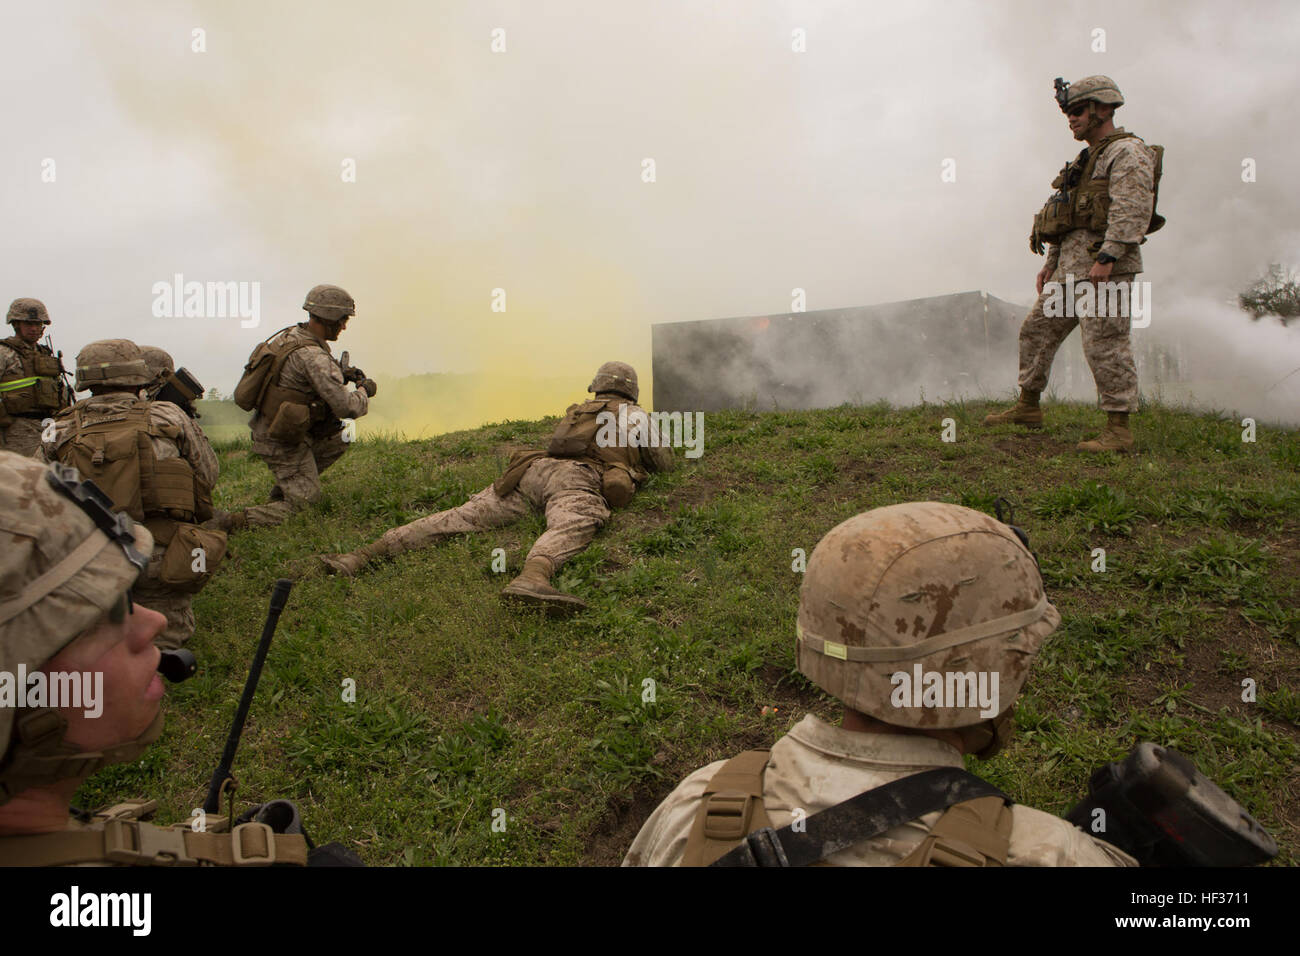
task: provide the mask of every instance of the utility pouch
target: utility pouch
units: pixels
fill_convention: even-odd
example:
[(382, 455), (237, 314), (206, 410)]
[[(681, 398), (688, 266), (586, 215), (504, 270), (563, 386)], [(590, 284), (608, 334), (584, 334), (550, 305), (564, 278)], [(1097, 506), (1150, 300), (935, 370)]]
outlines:
[[(192, 524), (180, 523), (165, 550), (159, 571), (159, 581), (169, 588), (182, 592), (197, 592), (208, 582), (225, 556), (227, 548), (227, 536), (225, 532), (208, 530)], [(202, 557), (202, 571), (196, 571), (193, 566)], [(194, 553), (196, 549), (201, 549), (201, 556)]]
[(601, 491), (608, 504), (613, 508), (622, 507), (631, 501), (636, 489), (635, 483), (631, 474), (625, 467), (618, 463), (606, 464), (603, 470)]
[(310, 408), (303, 404), (285, 402), (281, 404), (269, 428), (268, 436), (271, 440), (286, 444), (298, 444), (306, 438), (310, 425)]

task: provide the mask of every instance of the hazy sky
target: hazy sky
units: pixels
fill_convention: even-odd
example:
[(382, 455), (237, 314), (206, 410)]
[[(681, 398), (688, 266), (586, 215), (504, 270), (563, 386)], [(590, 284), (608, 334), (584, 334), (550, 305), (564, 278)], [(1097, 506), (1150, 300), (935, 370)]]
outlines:
[[(1167, 150), (1159, 206), (1170, 223), (1143, 248), (1154, 297), (1152, 330), (1209, 357), (1239, 357), (1259, 380), (1300, 366), (1300, 331), (1251, 324), (1231, 301), (1271, 261), (1300, 264), (1300, 137), (1295, 122), (1300, 4), (725, 2), (471, 2), (320, 4), (295, 2), (45, 3), (5, 6), (0, 80), (6, 92), (0, 299), (36, 295), (50, 307), (56, 344), (71, 356), (90, 339), (121, 336), (168, 348), (205, 383), (229, 391), (255, 341), (300, 318), (303, 293), (316, 282), (340, 283), (356, 297), (359, 313), (338, 344), (373, 375), (479, 370), (491, 372), (518, 415), (554, 412), (511, 390), (529, 377), (572, 374), (579, 394), (597, 363), (613, 357), (635, 362), (648, 383), (650, 323), (789, 311), (793, 287), (806, 289), (808, 309), (841, 307), (977, 289), (1028, 303), (1039, 262), (1026, 248), (1029, 225), (1057, 169), (1078, 150), (1052, 97), (1052, 78), (1108, 73), (1128, 100), (1117, 121)], [(241, 329), (239, 318), (154, 317), (154, 285), (180, 272), (187, 281), (260, 282), (261, 326)], [(490, 310), (496, 288), (506, 291), (506, 312)], [(1245, 158), (1255, 160), (1256, 182), (1241, 181)], [(941, 181), (944, 160), (955, 160), (956, 182)], [(654, 159), (656, 182), (643, 182), (644, 159)], [(495, 28), (504, 30), (505, 52), (492, 52)], [(355, 160), (355, 183), (342, 179), (345, 161)]]

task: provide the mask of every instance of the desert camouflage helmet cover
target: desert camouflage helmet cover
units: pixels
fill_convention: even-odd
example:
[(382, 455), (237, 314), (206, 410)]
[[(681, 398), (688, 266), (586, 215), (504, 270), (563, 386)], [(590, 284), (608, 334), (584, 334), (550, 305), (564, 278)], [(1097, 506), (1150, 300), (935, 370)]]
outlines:
[(639, 399), (639, 388), (636, 370), (626, 363), (611, 361), (603, 364), (598, 370), (587, 391), (594, 393), (611, 392), (620, 394), (634, 402)]
[(96, 341), (87, 345), (78, 353), (75, 380), (76, 390), (80, 391), (97, 385), (120, 386), (142, 386), (150, 384), (153, 377), (139, 347), (133, 341), (122, 339)]
[(895, 672), (913, 677), (918, 663), (922, 672), (998, 673), (999, 711), (1010, 708), (1044, 639), (1060, 624), (1060, 615), (1047, 600), (1036, 561), (1008, 526), (980, 512), (951, 504), (924, 502), (885, 506), (850, 518), (830, 531), (817, 545), (807, 565), (798, 614), (797, 668), (814, 683), (850, 707), (892, 725), (915, 728), (961, 728), (987, 720), (976, 701), (965, 707), (894, 706)]
[[(135, 581), (141, 569), (128, 558), (125, 540), (113, 540), (73, 499), (49, 482), (50, 473), (78, 478), (75, 471), (58, 465), (48, 466), (8, 451), (0, 451), (0, 533), (5, 545), (0, 551), (0, 671), (16, 675), (21, 664), (29, 674), (42, 666), (75, 638), (97, 624)], [(153, 547), (150, 531), (124, 517), (117, 533), (133, 537), (136, 562), (144, 564)], [(15, 707), (0, 707), (0, 768), (5, 766), (16, 716)]]
[(342, 288), (332, 285), (323, 284), (313, 287), (308, 293), (304, 301), (303, 309), (325, 321), (336, 322), (355, 314), (355, 303), (352, 297)]
[(51, 324), (47, 309), (41, 301), (33, 298), (18, 298), (11, 303), (7, 316), (7, 322), (14, 323), (21, 321), (38, 321), (45, 325)]
[(147, 366), (152, 380), (156, 381), (162, 376), (175, 371), (174, 358), (162, 348), (149, 346), (140, 346), (141, 355)]
[(1109, 77), (1102, 75), (1092, 75), (1067, 85), (1066, 102), (1061, 107), (1064, 113), (1079, 103), (1088, 100), (1093, 100), (1100, 103), (1117, 107), (1124, 105), (1124, 99), (1115, 82)]

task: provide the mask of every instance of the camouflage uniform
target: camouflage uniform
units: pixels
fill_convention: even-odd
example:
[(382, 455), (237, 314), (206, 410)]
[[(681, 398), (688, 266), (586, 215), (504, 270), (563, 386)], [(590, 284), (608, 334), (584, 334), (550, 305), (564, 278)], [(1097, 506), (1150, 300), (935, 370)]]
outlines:
[(0, 552), (0, 593), (8, 599), (0, 605), (0, 672), (85, 672), (93, 667), (103, 682), (102, 712), (90, 715), (74, 702), (51, 700), (45, 706), (0, 707), (0, 866), (172, 866), (361, 865), (356, 855), (335, 844), (310, 850), (293, 807), (283, 801), (263, 805), (239, 818), (233, 831), (221, 832), (223, 820), (210, 816), (208, 828), (198, 833), (185, 821), (170, 829), (137, 821), (157, 807), (154, 801), (127, 801), (95, 813), (89, 826), (71, 818), (70, 798), (77, 785), (104, 766), (138, 761), (163, 728), (158, 653), (149, 639), (163, 625), (162, 617), (130, 601), (130, 592), (153, 544), (150, 532), (88, 493), (73, 468), (48, 468), (0, 450), (0, 534), (7, 544)]
[[(586, 548), (610, 517), (610, 507), (601, 493), (601, 476), (594, 466), (576, 460), (541, 457), (530, 465), (515, 490), (501, 498), (490, 485), (459, 507), (421, 518), (386, 533), (381, 539), (384, 553), (393, 554), (427, 546), (453, 534), (485, 530), (508, 525), (536, 510), (546, 513), (547, 529), (532, 546), (526, 559), (546, 558), (553, 570)], [(662, 471), (672, 466), (671, 452), (668, 448), (650, 447), (640, 449), (643, 468), (647, 471)], [(645, 411), (633, 404), (627, 403), (628, 420)]]
[(626, 504), (651, 471), (665, 471), (673, 466), (671, 449), (662, 446), (653, 421), (636, 403), (640, 391), (635, 370), (624, 362), (606, 362), (599, 368), (588, 389), (596, 398), (569, 406), (545, 450), (516, 452), (502, 477), (461, 506), (431, 515), (385, 533), (381, 538), (350, 553), (318, 556), (329, 573), (353, 575), (372, 560), (427, 546), (451, 535), (507, 525), (535, 510), (546, 514), (547, 531), (533, 544), (520, 573), (502, 590), (503, 599), (542, 608), (550, 615), (566, 614), (585, 607), (583, 599), (556, 589), (549, 583), (559, 566), (585, 548), (610, 517), (610, 506)]
[[(778, 830), (793, 823), (796, 807), (809, 816), (867, 791), (912, 774), (939, 767), (963, 768), (963, 757), (953, 745), (928, 737), (847, 731), (827, 724), (811, 713), (774, 744), (763, 780), (763, 801), (772, 826)], [(1064, 820), (1030, 807), (1013, 803), (1008, 866), (1136, 866), (1136, 861), (1119, 849), (1095, 839)], [(662, 802), (639, 831), (623, 862), (624, 866), (679, 866), (710, 780), (726, 761), (717, 761), (691, 774)], [(935, 811), (826, 858), (828, 864), (843, 866), (892, 866), (908, 855), (922, 842), (941, 814)]]
[[(762, 773), (737, 765), (763, 753), (742, 755), (717, 779), (723, 761), (694, 772), (655, 810), (631, 846), (624, 865), (708, 865), (735, 847), (747, 831), (791, 825), (801, 809), (808, 816), (895, 780), (940, 767), (963, 768), (963, 752), (985, 760), (997, 752), (1011, 733), (1013, 704), (1039, 648), (1061, 621), (1046, 596), (1035, 559), (1010, 528), (981, 513), (951, 504), (920, 502), (878, 508), (843, 521), (823, 537), (809, 558), (802, 585), (796, 627), (796, 667), (809, 681), (845, 705), (845, 727), (835, 728), (810, 715), (773, 745)], [(870, 827), (856, 828), (861, 837), (823, 861), (840, 865), (930, 865), (930, 852), (949, 835), (954, 816), (973, 813), (982, 820), (962, 837), (971, 851), (966, 865), (1132, 865), (1129, 857), (1103, 846), (1067, 822), (995, 797), (958, 802), (946, 812), (925, 813), (872, 837)], [(929, 672), (968, 672), (985, 674), (994, 689), (989, 699), (899, 699), (894, 692), (896, 675), (914, 666)]]
[[(196, 422), (177, 406), (169, 402), (149, 402), (150, 421), (158, 423), (171, 438), (150, 438), (154, 454), (158, 460), (181, 457), (190, 464), (198, 478), (209, 487), (215, 485), (219, 472), (219, 461), (208, 439)], [(147, 568), (134, 587), (134, 594), (141, 604), (164, 614), (168, 625), (155, 642), (163, 650), (178, 648), (194, 634), (196, 624), (191, 606), (192, 594), (176, 592), (160, 584), (159, 575), (165, 545), (154, 543)], [(72, 414), (75, 409), (102, 414), (125, 410), (142, 401), (132, 393), (116, 392), (84, 399), (62, 413), (56, 420), (55, 442), (42, 446), (38, 460), (57, 461), (59, 449), (72, 437)]]
[[(34, 456), (41, 444), (42, 424), (43, 417), (5, 416), (0, 416), (8, 419), (7, 423), (0, 426), (0, 450), (6, 450), (30, 457)], [(23, 365), (19, 353), (8, 344), (0, 342), (0, 380), (20, 378), (23, 372)]]
[(328, 405), (335, 418), (317, 427), (302, 441), (294, 446), (273, 440), (267, 435), (271, 424), (261, 412), (255, 412), (250, 422), (253, 452), (263, 458), (276, 480), (271, 503), (247, 508), (243, 513), (250, 527), (279, 525), (295, 511), (318, 501), (322, 492), (319, 475), (345, 453), (348, 444), (342, 440), (341, 419), (363, 417), (368, 409), (369, 397), (363, 390), (347, 390), (340, 365), (333, 359), (328, 343), (308, 332), (307, 323), (301, 323), (279, 336), (306, 336), (316, 346), (297, 349), (286, 360), (279, 381), (283, 387), (313, 394)]
[[(1116, 258), (1109, 282), (1129, 284), (1143, 268), (1139, 245), (1151, 221), (1154, 201), (1153, 185), (1154, 163), (1151, 152), (1139, 139), (1130, 137), (1110, 142), (1097, 163), (1092, 179), (1109, 178), (1110, 206), (1105, 234), (1079, 228), (1066, 234), (1059, 245), (1049, 244), (1046, 265), (1052, 269), (1051, 281), (1064, 285), (1067, 275), (1073, 275), (1077, 295), (1101, 252)], [(1045, 390), (1056, 351), (1077, 325), (1081, 327), (1084, 352), (1097, 384), (1101, 408), (1108, 412), (1131, 412), (1137, 410), (1138, 382), (1130, 338), (1130, 320), (1127, 299), (1114, 315), (1094, 315), (1047, 317), (1043, 307), (1050, 290), (1044, 289), (1026, 318), (1019, 333), (1020, 368), (1019, 385), (1024, 390), (1037, 393)]]

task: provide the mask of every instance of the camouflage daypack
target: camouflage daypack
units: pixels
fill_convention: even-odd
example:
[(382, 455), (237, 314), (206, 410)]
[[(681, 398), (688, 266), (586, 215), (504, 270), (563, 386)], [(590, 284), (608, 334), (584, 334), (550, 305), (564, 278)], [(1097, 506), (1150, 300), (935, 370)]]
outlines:
[[(160, 438), (175, 442), (181, 437), (178, 428), (151, 419), (149, 401), (136, 400), (127, 408), (97, 409), (78, 403), (59, 417), (70, 420), (70, 428), (55, 454), (61, 463), (75, 467), (84, 478), (91, 480), (112, 500), (115, 507), (149, 528), (157, 544), (167, 546), (159, 576), (163, 583), (178, 590), (198, 590), (208, 581), (226, 554), (226, 533), (199, 528), (197, 524), (213, 516), (211, 489), (200, 479), (188, 461), (181, 457), (159, 459), (155, 455), (151, 438)], [(205, 571), (193, 571), (191, 555), (195, 547), (204, 550)]]

